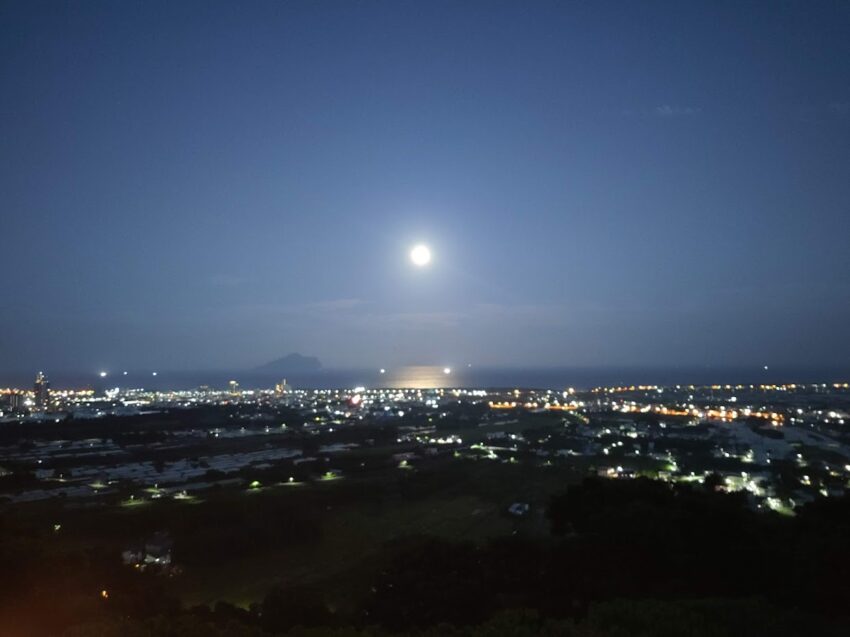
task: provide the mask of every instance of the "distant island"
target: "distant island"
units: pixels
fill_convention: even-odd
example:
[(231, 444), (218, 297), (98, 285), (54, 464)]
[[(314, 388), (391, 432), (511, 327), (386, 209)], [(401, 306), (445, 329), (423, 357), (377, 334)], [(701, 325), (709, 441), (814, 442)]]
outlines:
[(309, 356), (304, 356), (298, 353), (290, 353), (290, 354), (257, 367), (253, 370), (257, 372), (283, 374), (317, 372), (322, 368), (321, 362), (315, 357)]

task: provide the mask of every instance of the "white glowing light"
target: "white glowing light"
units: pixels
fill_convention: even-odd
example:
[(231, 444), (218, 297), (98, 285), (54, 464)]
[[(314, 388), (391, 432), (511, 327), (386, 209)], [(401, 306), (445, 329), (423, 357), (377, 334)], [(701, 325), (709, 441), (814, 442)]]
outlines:
[(448, 375), (449, 374), (451, 373), (451, 368), (447, 367), (446, 366), (443, 370), (443, 373)]
[(157, 376), (157, 372), (152, 372), (152, 376)]
[(386, 372), (387, 371), (383, 368), (382, 368), (379, 370), (381, 374), (385, 374)]
[(107, 376), (107, 372), (103, 371), (102, 370), (99, 374), (99, 375), (101, 378), (105, 378)]
[(423, 244), (418, 244), (410, 251), (410, 257), (413, 264), (419, 267), (423, 267), (430, 263), (431, 259), (431, 253), (429, 248)]

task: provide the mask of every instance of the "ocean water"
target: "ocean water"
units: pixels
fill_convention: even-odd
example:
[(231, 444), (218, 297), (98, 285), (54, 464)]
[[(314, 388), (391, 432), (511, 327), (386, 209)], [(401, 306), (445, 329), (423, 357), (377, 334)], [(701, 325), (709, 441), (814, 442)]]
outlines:
[[(314, 389), (352, 388), (359, 386), (370, 388), (532, 388), (562, 390), (568, 387), (587, 389), (598, 386), (645, 384), (665, 385), (690, 384), (828, 383), (850, 381), (850, 369), (822, 368), (719, 368), (713, 367), (621, 368), (609, 367), (587, 368), (568, 367), (528, 368), (465, 367), (447, 369), (439, 366), (406, 366), (386, 369), (383, 374), (377, 369), (328, 369), (317, 372), (285, 375), (287, 382), (295, 388)], [(159, 371), (155, 377), (149, 369), (110, 374), (105, 379), (92, 372), (64, 372), (45, 369), (53, 388), (92, 388), (98, 390), (115, 387), (163, 390), (170, 389), (190, 389), (205, 385), (215, 388), (226, 388), (230, 380), (236, 380), (243, 389), (273, 388), (284, 376), (245, 370), (181, 371)], [(31, 388), (36, 370), (30, 372), (0, 373), (0, 387)]]

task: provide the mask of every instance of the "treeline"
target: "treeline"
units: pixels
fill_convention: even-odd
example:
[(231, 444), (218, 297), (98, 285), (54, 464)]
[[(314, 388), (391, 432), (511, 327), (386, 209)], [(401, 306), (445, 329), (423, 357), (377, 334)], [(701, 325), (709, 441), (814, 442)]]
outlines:
[[(553, 619), (527, 609), (502, 610), (480, 624), (464, 626), (442, 623), (426, 628), (393, 631), (377, 626), (361, 627), (347, 626), (295, 627), (282, 634), (286, 637), (682, 637), (796, 637), (811, 633), (824, 637), (843, 637), (842, 627), (817, 616), (768, 604), (760, 599), (732, 600), (707, 599), (703, 600), (671, 601), (644, 600), (636, 601), (620, 600), (595, 604), (582, 619)], [(220, 605), (213, 609), (199, 609), (174, 617), (160, 616), (143, 621), (116, 618), (74, 628), (65, 633), (66, 637), (267, 637), (274, 635), (255, 623), (246, 622), (237, 609)]]
[(0, 427), (0, 444), (5, 445), (40, 439), (52, 440), (62, 439), (113, 438), (117, 431), (121, 434), (148, 432), (166, 432), (179, 429), (240, 427), (249, 423), (240, 417), (262, 415), (290, 425), (301, 426), (304, 419), (297, 410), (278, 405), (259, 406), (253, 405), (204, 405), (187, 408), (171, 408), (149, 413), (130, 415), (108, 415), (91, 419), (75, 419), (69, 414), (57, 414), (58, 421), (28, 422), (9, 422)]

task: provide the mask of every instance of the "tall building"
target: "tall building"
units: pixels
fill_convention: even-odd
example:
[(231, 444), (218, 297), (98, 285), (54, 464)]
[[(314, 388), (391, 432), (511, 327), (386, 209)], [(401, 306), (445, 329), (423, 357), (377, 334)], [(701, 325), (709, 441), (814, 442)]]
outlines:
[(231, 380), (230, 382), (229, 380), (229, 385), (230, 393), (234, 396), (238, 396), (239, 394), (239, 383), (235, 380)]
[(49, 382), (43, 372), (39, 371), (36, 377), (34, 385), (34, 394), (35, 404), (38, 409), (43, 410), (49, 405)]
[(289, 393), (289, 387), (285, 378), (280, 383), (275, 385), (275, 390), (276, 394), (281, 395)]
[(24, 409), (24, 393), (20, 392), (12, 392), (9, 396), (9, 406), (12, 411), (18, 411)]

